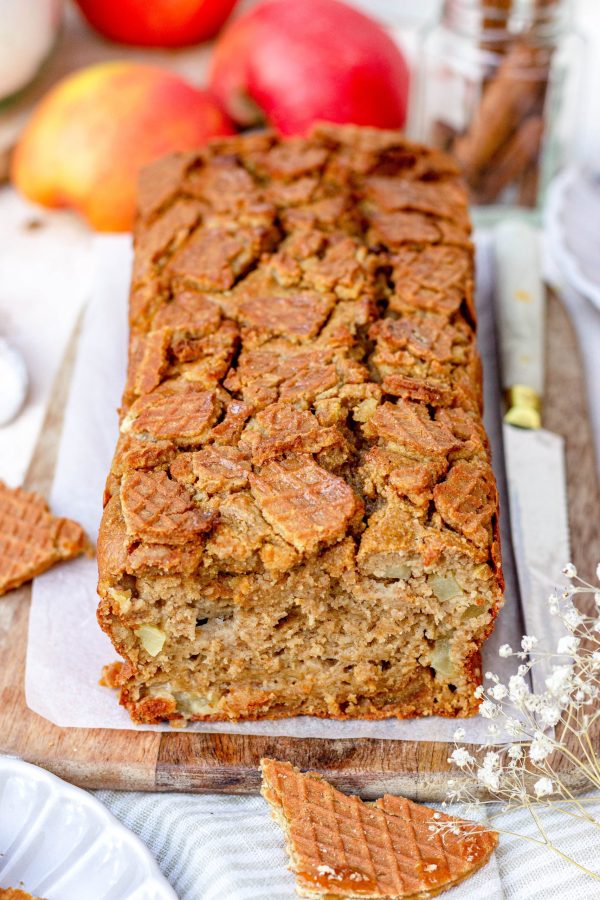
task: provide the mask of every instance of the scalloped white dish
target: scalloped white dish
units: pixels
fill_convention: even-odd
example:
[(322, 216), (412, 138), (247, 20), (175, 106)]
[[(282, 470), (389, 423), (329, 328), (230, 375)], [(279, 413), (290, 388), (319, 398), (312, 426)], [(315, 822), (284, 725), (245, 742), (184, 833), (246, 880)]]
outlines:
[(13, 758), (0, 758), (0, 887), (18, 887), (46, 900), (177, 900), (176, 894), (166, 880), (145, 845), (113, 817), (103, 805), (90, 794), (65, 782), (41, 768)]

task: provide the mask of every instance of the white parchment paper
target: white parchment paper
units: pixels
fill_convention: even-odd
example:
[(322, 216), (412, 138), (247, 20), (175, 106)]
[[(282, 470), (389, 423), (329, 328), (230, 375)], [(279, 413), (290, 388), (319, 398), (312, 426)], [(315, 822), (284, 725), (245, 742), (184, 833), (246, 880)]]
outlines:
[[(95, 243), (96, 275), (92, 300), (86, 312), (64, 424), (51, 500), (55, 513), (76, 518), (94, 538), (100, 522), (102, 489), (117, 439), (117, 410), (125, 378), (127, 331), (127, 302), (132, 252), (128, 236), (99, 237)], [(118, 706), (114, 692), (97, 684), (102, 666), (117, 657), (109, 640), (100, 630), (95, 620), (97, 569), (95, 560), (80, 559), (54, 568), (35, 580), (30, 618), (26, 680), (26, 702), (33, 711), (62, 727), (136, 729), (125, 710)], [(284, 720), (243, 723), (197, 723), (189, 727), (197, 731), (335, 738), (374, 738), (424, 740), (451, 740), (458, 722), (436, 717), (422, 720), (350, 721), (325, 721), (307, 716)], [(491, 440), (501, 496), (506, 497), (501, 435), (498, 374), (490, 293), (491, 275), (486, 253), (479, 253), (479, 345), (485, 371), (486, 425)], [(506, 602), (493, 635), (485, 645), (484, 667), (506, 677), (514, 672), (514, 661), (500, 659), (497, 650), (505, 642), (517, 647), (524, 629), (516, 585), (507, 514), (502, 515), (503, 544), (506, 581)], [(465, 727), (467, 741), (486, 743), (488, 723), (479, 717), (459, 722)], [(170, 730), (167, 726), (145, 726), (141, 730)]]

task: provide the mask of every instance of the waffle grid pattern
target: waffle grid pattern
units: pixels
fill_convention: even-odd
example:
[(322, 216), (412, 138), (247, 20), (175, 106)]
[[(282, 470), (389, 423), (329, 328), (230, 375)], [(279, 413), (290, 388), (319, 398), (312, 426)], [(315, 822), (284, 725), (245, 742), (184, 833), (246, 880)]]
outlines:
[[(263, 775), (267, 800), (279, 807), (285, 819), (293, 865), (300, 886), (309, 890), (340, 896), (396, 897), (429, 896), (460, 881), (486, 861), (497, 841), (493, 834), (402, 798), (386, 797), (369, 806), (355, 797), (343, 795), (317, 776), (302, 774), (288, 763), (263, 761)], [(437, 821), (452, 823), (452, 827), (440, 833), (433, 824)]]
[(0, 481), (0, 595), (26, 582), (47, 569), (58, 560), (74, 558), (86, 549), (87, 541), (81, 527), (73, 521), (52, 516), (44, 499), (38, 494), (27, 492), (20, 488), (11, 488)]

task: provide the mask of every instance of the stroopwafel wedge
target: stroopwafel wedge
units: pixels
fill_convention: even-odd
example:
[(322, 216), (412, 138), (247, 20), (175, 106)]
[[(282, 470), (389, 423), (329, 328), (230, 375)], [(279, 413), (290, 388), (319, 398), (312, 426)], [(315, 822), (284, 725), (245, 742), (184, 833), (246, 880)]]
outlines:
[[(284, 830), (287, 846), (299, 896), (371, 900), (402, 900), (430, 898), (464, 880), (487, 862), (497, 843), (497, 834), (473, 823), (451, 817), (401, 797), (385, 797), (373, 804), (366, 804), (357, 797), (343, 795), (315, 773), (304, 774), (289, 763), (263, 759), (261, 763), (263, 781), (262, 794), (269, 804), (274, 818)], [(439, 823), (449, 826), (438, 830)]]
[(91, 553), (91, 545), (82, 527), (73, 520), (53, 516), (44, 498), (38, 494), (26, 491), (20, 488), (12, 488), (0, 481), (0, 596), (30, 580), (59, 561), (71, 559), (84, 552)]

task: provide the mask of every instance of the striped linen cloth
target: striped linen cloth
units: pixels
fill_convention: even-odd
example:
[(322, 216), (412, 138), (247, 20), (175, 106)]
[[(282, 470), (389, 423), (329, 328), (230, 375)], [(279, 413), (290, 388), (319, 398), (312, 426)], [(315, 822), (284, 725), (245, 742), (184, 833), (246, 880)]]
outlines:
[[(287, 856), (281, 830), (270, 818), (266, 802), (259, 796), (229, 797), (220, 795), (152, 794), (100, 791), (95, 794), (121, 822), (137, 834), (148, 847), (181, 900), (295, 900), (294, 880), (287, 868)], [(599, 900), (600, 884), (547, 849), (520, 837), (502, 836), (498, 848), (489, 864), (465, 882), (443, 895), (450, 900)], [(549, 836), (563, 852), (574, 856), (580, 864), (600, 873), (600, 831), (571, 817), (543, 814)], [(525, 810), (504, 815), (495, 824), (500, 828), (535, 838), (539, 836), (529, 814)], [(586, 804), (600, 820), (599, 802)], [(448, 810), (457, 815), (465, 815), (464, 808), (457, 806)]]

